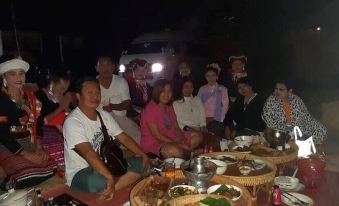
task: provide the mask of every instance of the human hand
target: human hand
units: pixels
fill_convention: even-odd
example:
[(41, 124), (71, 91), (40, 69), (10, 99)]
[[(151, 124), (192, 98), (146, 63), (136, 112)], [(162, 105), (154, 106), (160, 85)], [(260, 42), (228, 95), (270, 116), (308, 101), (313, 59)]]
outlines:
[(40, 156), (42, 155), (38, 153), (33, 151), (23, 150), (21, 153), (22, 156), (26, 159), (34, 163), (40, 164), (45, 161), (43, 156)]
[(143, 156), (142, 154), (142, 165), (144, 170), (148, 169), (150, 166), (150, 162), (148, 157), (145, 153)]
[(72, 96), (70, 92), (68, 92), (63, 96), (62, 96), (59, 102), (59, 106), (65, 110), (68, 110), (69, 108), (69, 106), (72, 101)]
[(106, 184), (106, 188), (100, 193), (98, 199), (96, 200), (100, 202), (103, 201), (107, 201), (113, 199), (115, 191), (115, 186), (113, 177), (109, 177), (111, 178), (108, 178)]
[(38, 155), (41, 156), (41, 157), (43, 161), (47, 161), (51, 158), (50, 157), (46, 152), (46, 151), (42, 149), (38, 149), (34, 152)]
[(185, 138), (183, 134), (182, 134), (178, 136), (178, 140), (176, 142), (179, 146), (186, 150), (189, 150), (190, 146), (190, 144)]
[(113, 110), (112, 105), (110, 102), (109, 104), (105, 105), (102, 107), (104, 111), (111, 112)]
[(180, 147), (185, 150), (190, 150), (190, 145), (184, 138), (183, 140), (176, 142), (179, 146)]

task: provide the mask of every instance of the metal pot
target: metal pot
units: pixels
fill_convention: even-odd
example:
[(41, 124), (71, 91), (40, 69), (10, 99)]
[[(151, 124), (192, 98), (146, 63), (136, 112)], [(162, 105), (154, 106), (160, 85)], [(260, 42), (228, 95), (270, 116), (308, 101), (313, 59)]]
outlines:
[(282, 132), (284, 131), (268, 128), (264, 131), (264, 136), (266, 140), (270, 145), (272, 148), (276, 149), (277, 146), (281, 146), (284, 148), (286, 143), (290, 140), (291, 137), (290, 136), (287, 132)]

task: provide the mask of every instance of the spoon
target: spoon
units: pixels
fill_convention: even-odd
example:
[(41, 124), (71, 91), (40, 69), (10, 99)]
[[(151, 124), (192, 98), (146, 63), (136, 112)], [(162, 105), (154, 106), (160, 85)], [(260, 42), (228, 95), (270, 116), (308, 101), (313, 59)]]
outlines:
[(190, 169), (191, 166), (191, 161), (193, 157), (193, 152), (190, 152), (190, 157), (189, 164), (188, 165)]
[(294, 179), (298, 171), (298, 168), (296, 168), (292, 176)]

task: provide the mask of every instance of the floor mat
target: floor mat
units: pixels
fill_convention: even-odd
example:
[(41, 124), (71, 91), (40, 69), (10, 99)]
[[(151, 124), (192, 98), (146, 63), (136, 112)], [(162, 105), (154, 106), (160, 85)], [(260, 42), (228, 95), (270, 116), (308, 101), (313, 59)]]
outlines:
[(60, 167), (64, 166), (64, 143), (63, 136), (56, 128), (52, 127), (44, 127), (43, 130), (43, 137), (42, 142), (43, 146), (46, 151), (56, 162)]

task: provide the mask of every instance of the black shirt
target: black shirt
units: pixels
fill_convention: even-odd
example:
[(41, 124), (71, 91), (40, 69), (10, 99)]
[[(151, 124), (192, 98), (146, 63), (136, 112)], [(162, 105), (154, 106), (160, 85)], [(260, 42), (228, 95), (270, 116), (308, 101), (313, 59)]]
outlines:
[(49, 114), (54, 111), (59, 107), (59, 103), (56, 103), (50, 100), (47, 96), (43, 90), (39, 89), (36, 93), (35, 91), (35, 95), (37, 98), (42, 104), (40, 115), (38, 118), (37, 123), (38, 127), (37, 125), (38, 134), (42, 134), (42, 129), (44, 125), (44, 118)]
[[(4, 145), (7, 149), (14, 153), (15, 153), (22, 149), (21, 145), (18, 142), (11, 134), (10, 131), (10, 127), (13, 126), (19, 126), (23, 125), (20, 122), (20, 118), (28, 118), (28, 114), (23, 110), (19, 108), (18, 108), (16, 103), (12, 101), (8, 95), (1, 91), (0, 92), (0, 116), (4, 116), (7, 117), (8, 122), (4, 122), (0, 123), (0, 143)], [(27, 96), (24, 97), (27, 99)]]
[(225, 122), (226, 125), (233, 126), (233, 121), (236, 122), (235, 128), (237, 131), (242, 130), (246, 128), (256, 131), (263, 131), (266, 127), (266, 125), (261, 116), (264, 103), (264, 100), (258, 95), (253, 99), (251, 100), (249, 104), (245, 107), (244, 102), (244, 97), (242, 96), (238, 98), (237, 99), (232, 105), (230, 109), (226, 115)]

